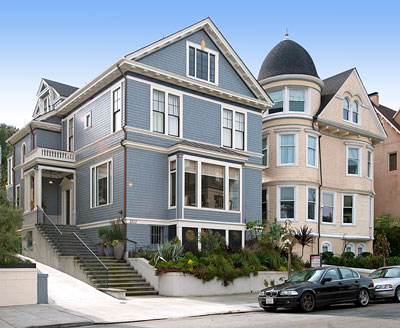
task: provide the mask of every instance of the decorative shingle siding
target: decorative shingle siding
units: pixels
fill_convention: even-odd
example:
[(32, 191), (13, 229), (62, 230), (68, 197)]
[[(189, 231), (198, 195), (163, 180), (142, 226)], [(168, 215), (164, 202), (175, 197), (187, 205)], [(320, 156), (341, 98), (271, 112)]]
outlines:
[[(141, 218), (164, 219), (168, 219), (168, 158), (166, 154), (145, 150), (128, 148), (127, 153), (127, 216)], [(129, 186), (130, 182), (133, 185)]]
[(128, 79), (127, 102), (127, 121), (129, 126), (146, 130), (150, 130), (150, 85), (147, 83), (143, 83), (132, 79)]
[(243, 223), (256, 220), (261, 220), (261, 207), (262, 185), (262, 171), (248, 168), (244, 168), (242, 171), (243, 177), (243, 196)]
[[(200, 30), (187, 37), (173, 43), (139, 60), (139, 62), (186, 77), (186, 40), (194, 43), (200, 45), (201, 40), (205, 40), (206, 48), (219, 52), (217, 47), (204, 31)], [(254, 96), (237, 73), (225, 58), (222, 53), (219, 53), (219, 71), (215, 73), (219, 74), (219, 87), (233, 92), (252, 97)]]
[(14, 166), (21, 164), (21, 148), (23, 143), (27, 144), (26, 145), (26, 154), (27, 154), (32, 151), (32, 139), (31, 134), (27, 134), (27, 135), (15, 144), (15, 151), (14, 162)]
[(42, 179), (42, 207), (46, 213), (46, 214), (51, 215), (61, 215), (61, 208), (60, 210), (61, 198), (59, 184), (61, 181), (61, 179), (56, 179), (52, 178), (54, 184), (49, 184), (50, 178), (44, 177)]
[(247, 139), (248, 143), (247, 146), (247, 150), (251, 152), (261, 153), (262, 151), (262, 117), (259, 115), (254, 114), (248, 111), (247, 116)]
[(40, 147), (60, 150), (61, 148), (62, 139), (61, 134), (60, 132), (49, 131), (40, 129), (35, 129), (34, 133), (35, 135), (35, 145), (36, 147)]
[(217, 221), (229, 223), (240, 223), (240, 213), (224, 212), (214, 211), (200, 210), (185, 208), (184, 213), (184, 218), (188, 220), (198, 220), (213, 221)]
[[(76, 170), (76, 188), (77, 192), (76, 203), (77, 214), (76, 223), (78, 224), (90, 223), (105, 220), (114, 219), (120, 217), (120, 212), (123, 208), (123, 151), (122, 149), (100, 157), (83, 165)], [(112, 158), (113, 160), (113, 202), (112, 204), (90, 209), (90, 167)]]
[(184, 138), (216, 145), (221, 145), (221, 106), (218, 104), (210, 102), (200, 99), (184, 95), (183, 98), (183, 134)]

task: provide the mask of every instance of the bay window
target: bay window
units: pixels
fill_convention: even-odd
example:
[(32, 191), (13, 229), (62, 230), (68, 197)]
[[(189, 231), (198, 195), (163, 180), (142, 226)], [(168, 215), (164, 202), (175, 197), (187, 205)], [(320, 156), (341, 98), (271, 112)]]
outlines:
[(279, 90), (279, 91), (272, 92), (268, 94), (271, 99), (274, 103), (274, 104), (269, 110), (269, 114), (280, 113), (278, 112), (283, 112), (283, 90)]
[(307, 137), (307, 166), (313, 167), (317, 167), (317, 138), (313, 136), (309, 135)]
[(334, 224), (335, 222), (335, 197), (334, 193), (323, 191), (322, 194), (322, 223), (329, 223)]
[(236, 211), (240, 210), (240, 170), (236, 168), (229, 168), (229, 210), (236, 210)]
[(284, 165), (294, 165), (296, 164), (297, 156), (296, 151), (297, 135), (295, 134), (280, 134), (277, 139), (278, 141), (278, 155), (277, 157), (278, 161), (277, 166)]
[(201, 170), (201, 191), (202, 207), (207, 208), (224, 209), (224, 183), (225, 167), (218, 165), (210, 164), (206, 163), (202, 163)]
[(346, 168), (347, 175), (354, 176), (361, 176), (361, 172), (360, 153), (360, 148), (352, 147), (347, 147), (347, 170)]
[(354, 224), (354, 195), (343, 195), (343, 219), (342, 223), (345, 224)]
[(367, 150), (367, 178), (372, 179), (372, 152), (371, 150)]
[(197, 206), (197, 167), (198, 163), (195, 161), (185, 159), (185, 206)]
[(270, 97), (274, 104), (268, 111), (269, 114), (286, 113), (292, 112), (295, 113), (310, 113), (309, 98), (309, 92), (308, 88), (295, 88), (285, 87), (280, 90), (274, 90), (268, 93), (269, 97)]
[(296, 187), (288, 186), (277, 187), (277, 199), (278, 203), (277, 210), (277, 214), (278, 220), (286, 220), (288, 219), (292, 220), (296, 220), (296, 216), (297, 212), (296, 207)]
[(317, 212), (318, 208), (317, 203), (317, 189), (315, 188), (308, 187), (307, 190), (307, 220), (314, 221), (315, 223), (317, 216)]
[(90, 175), (91, 185), (91, 208), (111, 204), (112, 202), (112, 174), (113, 176), (112, 167), (112, 160), (110, 160), (100, 164), (96, 166), (91, 167)]
[(170, 161), (170, 185), (170, 199), (169, 203), (170, 207), (172, 207), (176, 206), (176, 160), (172, 160), (174, 161)]
[(305, 90), (291, 89), (289, 89), (289, 111), (300, 112), (304, 112), (305, 110)]

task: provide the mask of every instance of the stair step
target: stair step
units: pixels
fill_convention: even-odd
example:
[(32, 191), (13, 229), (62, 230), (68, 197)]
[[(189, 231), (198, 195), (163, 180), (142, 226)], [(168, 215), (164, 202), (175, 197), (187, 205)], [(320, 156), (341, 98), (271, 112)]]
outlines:
[(155, 288), (151, 287), (149, 283), (137, 282), (139, 283), (130, 282), (132, 283), (120, 283), (108, 282), (107, 285), (104, 281), (104, 283), (95, 283), (96, 288), (103, 288), (108, 286), (109, 287), (121, 288), (125, 289), (130, 288), (150, 288), (154, 289)]
[(136, 296), (153, 295), (158, 295), (158, 291), (154, 291), (156, 290), (152, 291), (145, 291), (141, 292), (143, 291), (135, 292), (126, 292), (126, 296)]

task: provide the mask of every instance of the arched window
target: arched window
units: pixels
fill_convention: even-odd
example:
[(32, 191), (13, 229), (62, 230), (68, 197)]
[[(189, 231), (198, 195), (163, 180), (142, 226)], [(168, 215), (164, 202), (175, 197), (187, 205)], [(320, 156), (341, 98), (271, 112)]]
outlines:
[(346, 245), (345, 252), (353, 252), (354, 254), (354, 244), (350, 243)]
[(326, 241), (322, 243), (321, 248), (322, 253), (326, 252), (330, 252), (332, 251), (331, 244), (331, 243)]
[(352, 119), (353, 123), (359, 123), (359, 105), (357, 101), (354, 101), (352, 104)]
[(21, 162), (22, 164), (25, 163), (26, 148), (26, 144), (24, 143), (23, 142), (21, 149)]
[(349, 113), (349, 101), (347, 97), (343, 99), (343, 119), (348, 121), (350, 120)]
[(357, 255), (361, 255), (362, 253), (366, 252), (366, 248), (365, 244), (361, 243), (357, 245)]

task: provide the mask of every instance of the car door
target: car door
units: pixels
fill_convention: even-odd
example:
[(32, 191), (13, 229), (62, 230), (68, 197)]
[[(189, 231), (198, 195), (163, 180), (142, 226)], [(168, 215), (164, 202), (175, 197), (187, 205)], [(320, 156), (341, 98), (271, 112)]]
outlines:
[[(319, 303), (328, 304), (335, 303), (339, 301), (341, 296), (342, 288), (339, 272), (336, 268), (332, 268), (326, 270), (325, 274), (321, 280), (320, 287), (316, 289), (317, 297)], [(327, 278), (331, 278), (333, 280), (324, 282), (322, 281)]]
[(341, 296), (341, 300), (346, 301), (352, 301), (356, 299), (358, 290), (359, 290), (359, 274), (350, 269), (346, 268), (339, 268), (340, 273), (341, 275), (342, 291)]

